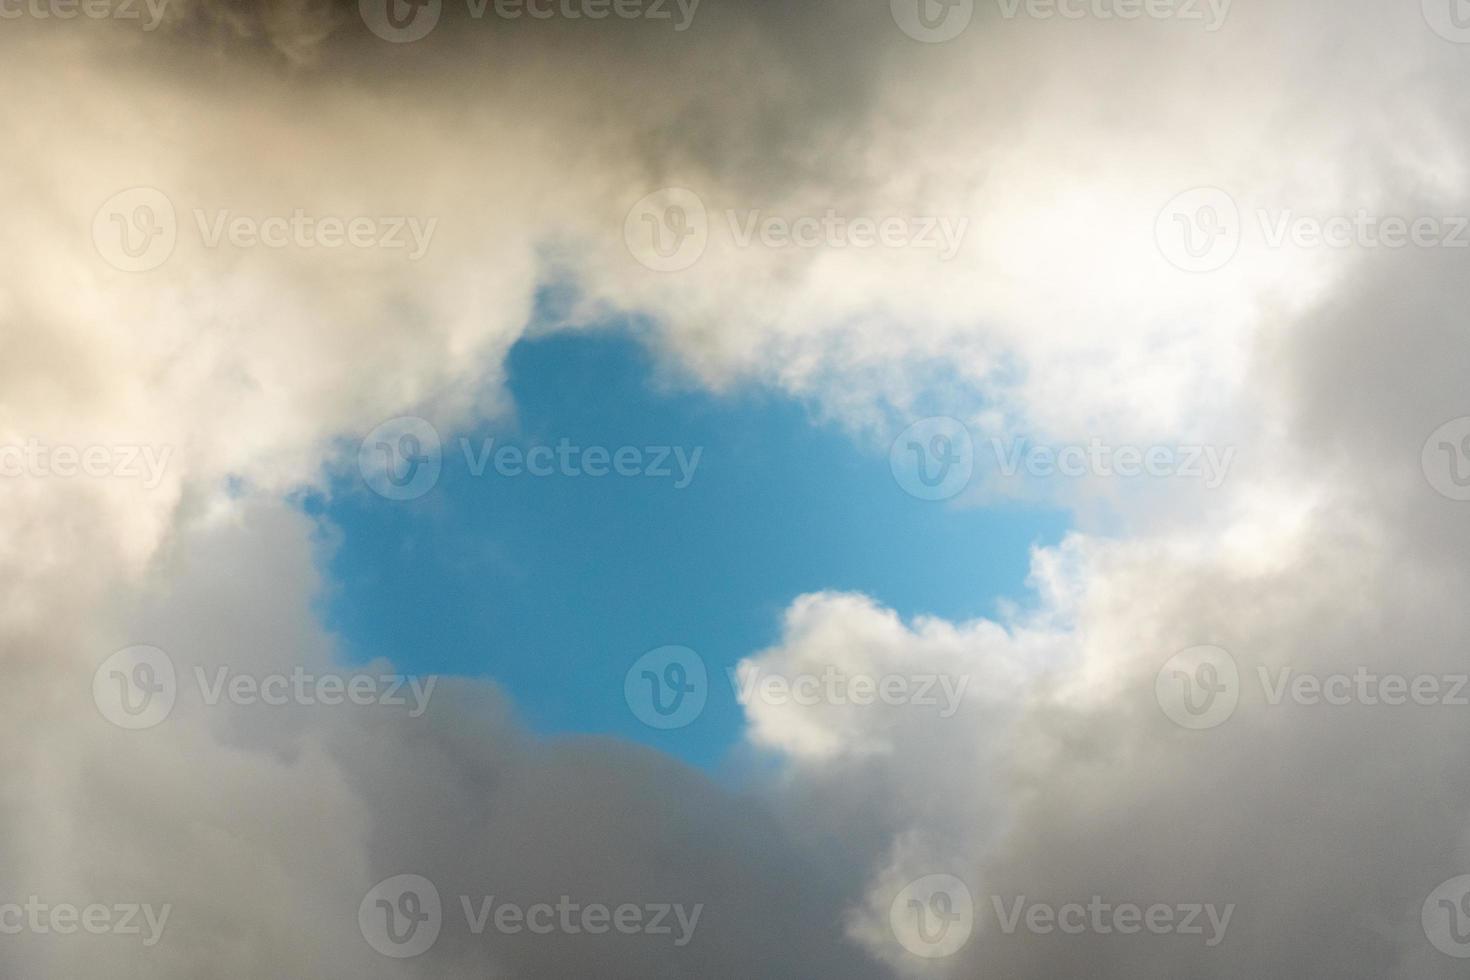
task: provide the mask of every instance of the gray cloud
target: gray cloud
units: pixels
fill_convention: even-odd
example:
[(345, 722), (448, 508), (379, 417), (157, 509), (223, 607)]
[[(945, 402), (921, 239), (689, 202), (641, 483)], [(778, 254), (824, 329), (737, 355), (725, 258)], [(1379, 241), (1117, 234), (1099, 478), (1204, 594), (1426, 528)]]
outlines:
[[(1256, 207), (1315, 213), (1463, 214), (1463, 51), (1432, 32), (1415, 6), (1238, 3), (1214, 35), (1181, 23), (1016, 21), (981, 3), (966, 34), (943, 46), (904, 37), (882, 4), (704, 3), (687, 33), (648, 23), (472, 22), (456, 11), (425, 41), (391, 45), (368, 32), (353, 5), (176, 3), (160, 33), (120, 24), (9, 21), (0, 49), (17, 77), (51, 79), (0, 106), (0, 125), (18, 148), (1, 191), (12, 274), (0, 288), (0, 427), (5, 439), (158, 444), (175, 452), (162, 486), (10, 479), (0, 485), (0, 644), (8, 683), (0, 693), (9, 758), (0, 807), (6, 897), (172, 903), (167, 937), (147, 951), (116, 937), (4, 936), (0, 964), (17, 975), (280, 976), (1255, 976), (1448, 977), (1456, 966), (1423, 936), (1418, 911), (1433, 887), (1467, 869), (1462, 708), (1266, 704), (1256, 671), (1453, 673), (1463, 670), (1465, 506), (1435, 494), (1419, 465), (1422, 443), (1442, 421), (1469, 414), (1460, 252), (1269, 249), (1250, 237), (1225, 269), (1196, 276), (1170, 269), (1152, 235), (1159, 207), (1191, 186), (1227, 187), (1249, 224)], [(840, 595), (794, 600), (780, 643), (751, 657), (769, 668), (833, 663), (974, 673), (964, 712), (943, 721), (910, 713), (749, 710), (751, 739), (778, 764), (739, 793), (648, 751), (604, 740), (533, 738), (491, 682), (447, 680), (423, 719), (355, 710), (208, 708), (186, 697), (164, 727), (129, 734), (100, 718), (87, 685), (103, 656), (137, 642), (166, 648), (183, 668), (329, 669), (339, 654), (314, 614), (322, 531), (279, 500), (342, 466), (341, 447), (386, 417), (413, 409), (449, 426), (506, 410), (500, 366), (548, 282), (575, 289), (569, 326), (637, 313), (658, 353), (712, 386), (759, 381), (805, 396), (859, 432), (917, 412), (936, 377), (989, 396), (968, 418), (978, 433), (1240, 441), (1236, 474), (1215, 497), (1147, 493), (1132, 501), (1091, 483), (1074, 502), (1085, 528), (1106, 504), (1121, 524), (1036, 556), (1040, 610), (979, 624), (901, 623), (875, 602)], [(620, 233), (633, 201), (672, 183), (696, 188), (709, 208), (884, 214), (926, 208), (972, 216), (976, 230), (953, 266), (906, 254), (776, 253), (718, 242), (685, 275), (651, 274), (631, 260)], [(456, 895), (705, 904), (696, 942), (678, 949), (653, 937), (474, 937), (454, 927), (421, 960), (389, 961), (367, 947), (353, 917), (369, 886), (401, 872), (430, 876), (458, 915)], [(439, 230), (421, 266), (390, 253), (208, 248), (193, 210), (264, 214), (437, 217)], [(1234, 904), (1227, 938), (1000, 934), (990, 896), (1047, 901)], [(957, 957), (919, 962), (887, 930), (891, 899), (914, 876), (943, 872), (970, 884), (983, 924)], [(1231, 650), (1246, 682), (1233, 718), (1206, 732), (1175, 727), (1154, 702), (1155, 673), (1174, 652), (1203, 643)], [(175, 256), (147, 274), (110, 268), (87, 232), (102, 201), (140, 184), (164, 190), (181, 220)]]

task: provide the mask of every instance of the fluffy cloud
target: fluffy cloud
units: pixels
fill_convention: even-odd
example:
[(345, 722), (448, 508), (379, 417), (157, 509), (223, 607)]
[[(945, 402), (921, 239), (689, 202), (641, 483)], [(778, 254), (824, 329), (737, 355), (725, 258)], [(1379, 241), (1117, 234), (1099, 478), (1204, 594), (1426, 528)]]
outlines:
[[(167, 940), (148, 951), (120, 937), (4, 936), (0, 962), (17, 975), (279, 976), (564, 975), (1451, 976), (1418, 921), (1425, 896), (1467, 868), (1462, 708), (1270, 703), (1261, 673), (1453, 675), (1464, 658), (1465, 506), (1435, 493), (1420, 468), (1424, 439), (1466, 409), (1462, 278), (1454, 249), (1271, 247), (1265, 232), (1281, 214), (1464, 214), (1463, 50), (1434, 33), (1412, 6), (1236, 3), (1219, 32), (1182, 22), (1017, 20), (982, 4), (966, 34), (942, 46), (904, 37), (883, 4), (823, 3), (790, 10), (707, 0), (684, 33), (660, 23), (473, 20), (452, 3), (431, 37), (395, 46), (370, 34), (352, 5), (177, 3), (157, 33), (125, 21), (8, 20), (0, 51), (23, 88), (0, 109), (13, 152), (1, 191), (10, 274), (0, 286), (0, 443), (166, 450), (162, 479), (8, 478), (0, 482), (0, 623), (8, 763), (0, 810), (8, 896), (172, 904)], [(342, 464), (341, 448), (385, 417), (413, 410), (451, 426), (505, 409), (500, 364), (551, 284), (574, 296), (564, 328), (631, 314), (660, 353), (711, 386), (768, 382), (815, 400), (860, 433), (943, 403), (986, 435), (1241, 443), (1239, 467), (1218, 494), (1126, 500), (1114, 535), (1080, 534), (1035, 560), (1040, 608), (987, 623), (904, 622), (865, 597), (823, 594), (793, 600), (779, 644), (746, 660), (743, 676), (967, 677), (952, 707), (752, 699), (749, 737), (779, 768), (740, 797), (652, 753), (611, 742), (534, 740), (491, 685), (448, 681), (424, 717), (360, 710), (216, 708), (184, 696), (164, 727), (123, 733), (97, 715), (88, 682), (105, 655), (137, 642), (168, 649), (180, 669), (329, 670), (337, 654), (311, 609), (323, 541), (281, 497)], [(704, 904), (698, 942), (679, 948), (656, 937), (473, 937), (459, 922), (419, 961), (378, 957), (352, 918), (372, 884), (403, 872), (433, 878), (455, 918), (458, 895)], [(1195, 936), (1005, 934), (991, 901), (1086, 902), (1097, 894), (1115, 902), (1234, 905), (1228, 936), (1209, 950)], [(967, 220), (959, 249), (745, 246), (737, 233), (752, 220), (827, 215)], [(320, 218), (434, 221), (427, 249), (210, 246), (210, 229), (296, 212)], [(1226, 723), (1198, 732), (1175, 726), (1156, 703), (1155, 676), (1173, 653), (1205, 643), (1230, 651), (1240, 671), (1240, 704)], [(1154, 222), (1174, 195), (1205, 185), (1227, 189), (1242, 218), (1239, 254), (1208, 275), (1174, 268)], [(975, 936), (953, 958), (924, 961), (896, 940), (890, 913), (907, 882), (952, 874), (975, 898)], [(645, 269), (623, 238), (630, 207), (669, 185), (695, 191), (710, 221), (704, 256), (678, 272)], [(176, 214), (177, 244), (156, 268), (128, 272), (92, 223), (115, 193), (154, 187)], [(1074, 502), (1085, 524), (1107, 484), (1091, 480)]]

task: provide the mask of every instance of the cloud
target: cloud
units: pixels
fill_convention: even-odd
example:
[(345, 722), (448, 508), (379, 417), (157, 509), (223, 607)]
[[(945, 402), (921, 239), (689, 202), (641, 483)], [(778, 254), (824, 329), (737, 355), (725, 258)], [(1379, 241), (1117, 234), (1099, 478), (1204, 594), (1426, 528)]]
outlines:
[[(1422, 470), (1423, 442), (1464, 407), (1463, 277), (1453, 249), (1273, 247), (1264, 234), (1284, 209), (1300, 215), (1465, 213), (1461, 53), (1410, 7), (1236, 4), (1219, 32), (1170, 21), (1043, 22), (982, 7), (961, 37), (939, 46), (905, 37), (883, 5), (707, 3), (684, 33), (661, 23), (473, 20), (453, 4), (431, 37), (396, 45), (372, 35), (352, 5), (178, 3), (156, 33), (125, 21), (16, 20), (0, 48), (16, 78), (48, 79), (0, 107), (15, 152), (0, 187), (10, 272), (0, 290), (0, 443), (168, 452), (161, 482), (28, 475), (0, 481), (0, 641), (8, 775), (0, 803), (9, 896), (172, 905), (166, 938), (149, 951), (116, 936), (7, 935), (0, 962), (17, 975), (277, 976), (562, 975), (1450, 976), (1419, 920), (1423, 900), (1466, 863), (1463, 729), (1454, 706), (1269, 703), (1278, 673), (1455, 675), (1465, 634), (1464, 516)], [(447, 680), (424, 716), (203, 703), (188, 689), (163, 727), (122, 733), (97, 713), (88, 683), (106, 655), (141, 642), (166, 650), (181, 670), (343, 670), (316, 616), (322, 531), (281, 500), (350, 463), (342, 450), (387, 417), (414, 410), (448, 428), (506, 409), (502, 361), (551, 285), (575, 297), (563, 328), (632, 317), (650, 346), (710, 387), (764, 383), (810, 399), (866, 437), (928, 413), (936, 376), (978, 435), (1242, 443), (1233, 477), (1213, 496), (1143, 491), (1108, 537), (1093, 528), (1035, 557), (1038, 609), (972, 623), (904, 622), (871, 597), (825, 593), (793, 599), (779, 642), (745, 661), (746, 677), (889, 676), (968, 677), (949, 717), (927, 705), (752, 700), (749, 738), (778, 768), (739, 795), (648, 751), (607, 741), (534, 739), (492, 683)], [(365, 943), (352, 916), (372, 885), (409, 872), (434, 880), (452, 917), (460, 897), (704, 904), (697, 941), (678, 948), (658, 937), (480, 936), (453, 922), (422, 960), (385, 959)], [(1227, 936), (1208, 951), (1194, 935), (1009, 934), (991, 901), (1088, 902), (1095, 894), (1116, 902), (1234, 905)], [(740, 229), (831, 214), (845, 219), (969, 220), (958, 248), (745, 245)], [(1239, 706), (1218, 728), (1184, 730), (1156, 702), (1158, 670), (1181, 649), (1223, 647), (1240, 669)], [(1225, 189), (1241, 223), (1236, 256), (1213, 273), (1176, 269), (1155, 225), (1168, 201), (1201, 186)], [(939, 873), (964, 882), (975, 904), (974, 936), (955, 956), (927, 961), (905, 948), (891, 921), (909, 883)], [(688, 268), (658, 273), (624, 237), (635, 203), (665, 186), (692, 189), (705, 213), (708, 241)], [(297, 217), (313, 219), (306, 243), (211, 245), (211, 230)], [(379, 235), (413, 218), (436, 229), (418, 261)], [(331, 245), (321, 220), (371, 219), (372, 246)], [(173, 211), (170, 254), (117, 250), (153, 234)], [(1095, 479), (1068, 499), (1082, 514), (1117, 487)]]

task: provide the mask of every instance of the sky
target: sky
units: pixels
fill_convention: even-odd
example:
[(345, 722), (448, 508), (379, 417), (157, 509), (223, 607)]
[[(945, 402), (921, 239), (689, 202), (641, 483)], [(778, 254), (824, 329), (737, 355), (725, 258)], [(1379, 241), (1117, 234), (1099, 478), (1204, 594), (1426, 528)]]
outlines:
[[(862, 592), (909, 619), (925, 614), (960, 621), (998, 614), (998, 604), (1035, 601), (1026, 584), (1032, 546), (1056, 545), (1067, 526), (1063, 513), (1023, 502), (968, 509), (912, 496), (895, 480), (885, 449), (818, 417), (812, 407), (775, 391), (756, 389), (713, 395), (661, 375), (649, 352), (612, 324), (594, 333), (550, 334), (519, 342), (507, 355), (507, 386), (516, 406), (512, 417), (444, 436), (443, 471), (431, 492), (409, 501), (387, 500), (359, 484), (307, 502), (309, 511), (338, 531), (327, 620), (360, 661), (385, 656), (407, 671), (491, 678), (511, 692), (528, 724), (538, 732), (611, 734), (650, 744), (704, 767), (714, 766), (741, 741), (741, 714), (727, 670), (778, 640), (782, 609), (791, 596), (828, 590)], [(641, 654), (671, 644), (698, 652), (713, 677), (704, 713), (689, 725), (667, 732), (644, 725), (623, 699), (623, 676)], [(681, 447), (699, 463), (684, 471), (670, 452), (665, 476), (588, 477), (576, 467), (543, 477), (501, 474), (492, 462), (474, 475), (490, 439), (527, 450), (532, 446)]]
[(1464, 262), (1470, 243), (1470, 33), (1460, 0), (805, 0), (415, 0), (0, 0), (1, 127), (11, 148), (0, 169), (0, 741), (0, 976), (132, 980), (839, 977), (866, 980), (1309, 977), (1450, 980), (1470, 957), (1469, 565), (1470, 357)]

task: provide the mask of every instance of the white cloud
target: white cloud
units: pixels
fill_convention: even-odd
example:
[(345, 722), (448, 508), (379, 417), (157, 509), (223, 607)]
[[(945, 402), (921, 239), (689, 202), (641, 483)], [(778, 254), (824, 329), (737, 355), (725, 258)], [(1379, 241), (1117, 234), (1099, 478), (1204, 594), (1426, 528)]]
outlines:
[[(13, 895), (173, 903), (169, 937), (149, 954), (104, 937), (6, 936), (0, 962), (17, 975), (318, 976), (649, 975), (975, 975), (1450, 976), (1417, 921), (1423, 897), (1465, 867), (1463, 727), (1455, 710), (1269, 705), (1248, 688), (1229, 723), (1208, 732), (1177, 729), (1153, 702), (1155, 672), (1178, 649), (1212, 643), (1233, 652), (1248, 682), (1259, 669), (1457, 671), (1463, 658), (1466, 521), (1419, 471), (1422, 440), (1465, 407), (1462, 273), (1457, 252), (1271, 249), (1251, 233), (1255, 209), (1448, 215), (1467, 207), (1459, 49), (1430, 31), (1417, 10), (1368, 4), (1236, 5), (1221, 32), (1194, 35), (1185, 24), (1007, 21), (986, 10), (949, 45), (923, 45), (900, 34), (881, 5), (712, 5), (677, 39), (633, 26), (454, 23), (414, 46), (378, 42), (346, 6), (178, 4), (169, 32), (23, 18), (7, 27), (0, 51), (16, 79), (40, 79), (0, 107), (12, 153), (0, 189), (9, 272), (0, 288), (0, 442), (167, 447), (163, 482), (50, 477), (0, 480), (0, 701), (10, 761), (0, 799), (0, 851)], [(387, 417), (414, 409), (447, 426), (505, 409), (500, 364), (550, 281), (577, 287), (576, 321), (643, 313), (649, 341), (715, 387), (759, 380), (810, 397), (859, 431), (919, 412), (936, 374), (985, 391), (986, 407), (964, 406), (978, 434), (1242, 443), (1236, 471), (1220, 495), (1140, 493), (1111, 540), (1081, 534), (1035, 559), (1041, 609), (994, 623), (903, 622), (872, 599), (827, 593), (794, 600), (780, 642), (747, 663), (787, 674), (964, 674), (972, 679), (951, 717), (901, 706), (750, 704), (750, 739), (781, 761), (779, 778), (738, 799), (654, 754), (617, 744), (531, 740), (489, 686), (457, 683), (422, 724), (363, 713), (204, 711), (185, 698), (165, 728), (121, 734), (89, 702), (91, 672), (114, 649), (149, 641), (193, 663), (331, 665), (333, 646), (309, 609), (319, 583), (310, 523), (278, 499), (344, 462), (339, 448)], [(424, 961), (380, 959), (359, 937), (351, 915), (374, 882), (408, 871), (435, 878), (445, 895), (496, 890), (525, 903), (576, 890), (598, 900), (705, 902), (701, 939), (677, 956), (645, 935), (609, 946), (449, 933)], [(1187, 937), (1005, 936), (983, 927), (956, 958), (917, 964), (887, 931), (894, 888), (935, 872), (965, 880), (983, 913), (990, 895), (1237, 903), (1230, 939), (1204, 958)], [(752, 208), (780, 216), (953, 214), (971, 219), (961, 251), (741, 248), (722, 214)], [(318, 217), (400, 216), (439, 220), (423, 259), (380, 248), (208, 248), (193, 212), (291, 216), (298, 207)], [(659, 274), (639, 266), (622, 240), (628, 208), (670, 184), (696, 189), (719, 231), (688, 270)], [(1198, 186), (1226, 187), (1244, 216), (1237, 258), (1212, 274), (1176, 270), (1153, 238), (1160, 208)], [(179, 218), (174, 254), (145, 273), (112, 268), (90, 236), (102, 202), (135, 185), (161, 189)], [(1072, 501), (1085, 510), (1112, 490), (1094, 482)]]

